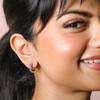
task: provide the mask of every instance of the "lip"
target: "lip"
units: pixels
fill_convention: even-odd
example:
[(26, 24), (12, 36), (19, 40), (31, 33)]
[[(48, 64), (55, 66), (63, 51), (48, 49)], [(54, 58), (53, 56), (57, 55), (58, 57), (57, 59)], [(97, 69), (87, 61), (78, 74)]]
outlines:
[(97, 56), (93, 56), (81, 59), (80, 63), (81, 61), (81, 64), (84, 64), (84, 68), (85, 66), (90, 68), (96, 70), (100, 71), (100, 63), (84, 63), (83, 60), (93, 60), (100, 59), (100, 55), (95, 55)]
[(93, 64), (81, 62), (82, 65), (83, 63), (85, 68), (86, 67), (96, 70), (100, 71), (100, 63), (91, 63)]
[(84, 60), (89, 60), (100, 59), (100, 55), (95, 55), (97, 56), (93, 56), (81, 59), (81, 61)]
[(100, 59), (100, 55), (96, 55), (94, 56), (93, 56), (81, 59), (80, 62), (82, 65), (83, 63), (85, 68), (86, 67), (91, 68), (91, 69), (100, 71), (100, 63), (84, 63), (83, 60), (93, 60)]

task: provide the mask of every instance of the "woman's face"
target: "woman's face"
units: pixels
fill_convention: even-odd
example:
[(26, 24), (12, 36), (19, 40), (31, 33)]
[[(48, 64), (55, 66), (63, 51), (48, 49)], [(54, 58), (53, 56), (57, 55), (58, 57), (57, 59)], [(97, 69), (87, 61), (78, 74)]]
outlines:
[[(36, 40), (36, 46), (37, 58), (40, 65), (40, 69), (39, 70), (41, 75), (40, 80), (42, 80), (43, 79), (46, 83), (48, 79), (48, 81), (56, 85), (57, 86), (61, 86), (67, 89), (78, 90), (100, 90), (100, 63), (96, 63), (99, 61), (96, 59), (100, 59), (100, 6), (100, 1), (98, 0), (86, 0), (81, 6), (80, 4), (80, 0), (69, 0), (66, 6), (64, 13), (59, 13), (59, 5), (61, 4), (58, 4), (53, 14), (45, 28), (40, 33), (37, 37)], [(87, 60), (91, 63), (87, 63), (86, 61)]]

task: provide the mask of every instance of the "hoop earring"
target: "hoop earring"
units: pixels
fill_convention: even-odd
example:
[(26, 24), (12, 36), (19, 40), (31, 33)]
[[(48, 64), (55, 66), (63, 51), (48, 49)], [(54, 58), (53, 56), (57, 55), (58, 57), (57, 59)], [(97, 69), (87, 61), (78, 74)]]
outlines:
[(34, 69), (31, 63), (29, 66), (29, 71), (33, 73), (34, 73), (35, 69), (35, 67)]

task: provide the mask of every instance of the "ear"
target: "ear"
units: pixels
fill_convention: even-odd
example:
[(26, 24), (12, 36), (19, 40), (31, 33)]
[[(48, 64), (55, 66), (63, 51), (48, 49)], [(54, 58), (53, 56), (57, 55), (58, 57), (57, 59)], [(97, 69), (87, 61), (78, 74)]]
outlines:
[(24, 65), (27, 65), (25, 66), (29, 68), (29, 65), (33, 63), (34, 65), (34, 69), (37, 65), (37, 61), (34, 55), (35, 55), (34, 52), (35, 54), (34, 49), (34, 47), (32, 43), (28, 41), (26, 41), (22, 35), (17, 33), (16, 33), (12, 35), (10, 39), (10, 43), (11, 47), (13, 50), (17, 55)]

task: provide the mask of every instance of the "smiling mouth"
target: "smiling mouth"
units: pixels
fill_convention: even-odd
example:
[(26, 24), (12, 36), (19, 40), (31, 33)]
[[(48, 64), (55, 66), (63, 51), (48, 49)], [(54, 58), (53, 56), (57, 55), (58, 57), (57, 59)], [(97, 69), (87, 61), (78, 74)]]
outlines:
[(86, 58), (81, 59), (80, 61), (84, 63), (91, 63), (89, 64), (94, 63), (100, 63), (100, 55), (95, 55), (97, 56), (93, 56)]
[(87, 64), (90, 63), (88, 64), (96, 63), (100, 63), (100, 59), (95, 59), (93, 60), (82, 60), (80, 61)]
[(86, 58), (80, 60), (81, 63), (84, 64), (85, 67), (88, 67), (93, 69), (98, 70), (100, 71), (100, 55), (96, 55), (98, 56), (94, 56)]

